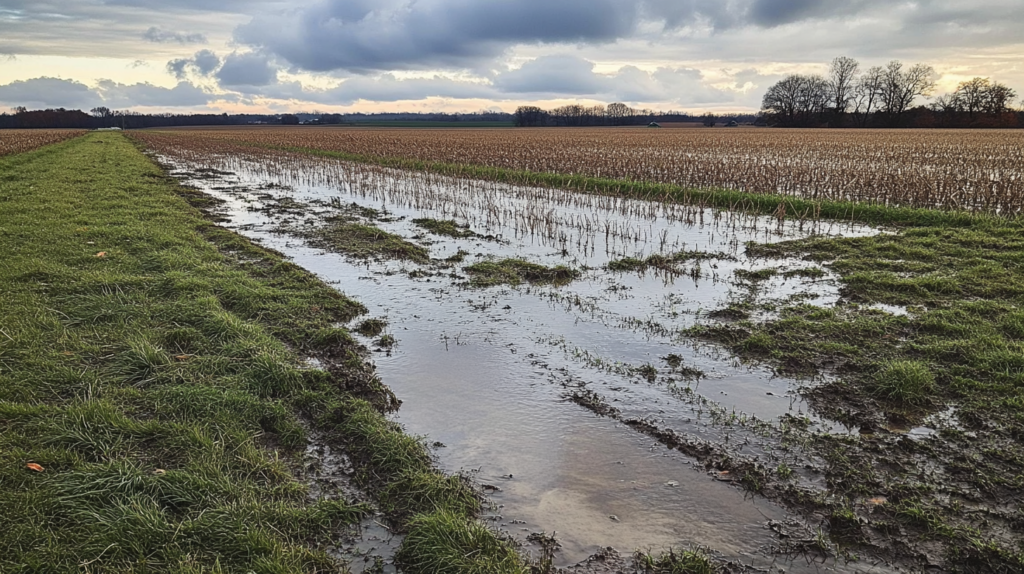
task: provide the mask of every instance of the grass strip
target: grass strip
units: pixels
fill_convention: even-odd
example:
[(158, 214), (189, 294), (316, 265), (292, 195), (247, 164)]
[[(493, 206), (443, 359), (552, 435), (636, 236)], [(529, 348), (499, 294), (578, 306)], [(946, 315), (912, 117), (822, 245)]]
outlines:
[[(314, 501), (294, 472), (307, 439), (300, 412), (315, 428), (354, 451), (365, 485), (372, 487), (400, 527), (415, 532), (416, 517), (442, 511), (454, 517), (444, 530), (452, 539), (474, 530), (478, 501), (459, 477), (446, 477), (433, 469), (425, 446), (389, 422), (373, 404), (387, 403), (387, 392), (359, 356), (360, 346), (339, 326), (364, 312), (363, 308), (276, 254), (209, 223), (182, 198), (200, 207), (209, 200), (180, 187), (120, 134), (93, 135), (0, 160), (0, 247), (6, 256), (0, 261), (0, 525), (0, 572), (250, 572), (263, 573), (346, 571), (324, 553), (338, 530), (361, 519), (369, 508), (332, 496)], [(327, 360), (328, 370), (304, 369), (298, 353)], [(489, 531), (477, 541), (485, 548), (510, 548)], [(403, 550), (413, 565), (419, 554)]]

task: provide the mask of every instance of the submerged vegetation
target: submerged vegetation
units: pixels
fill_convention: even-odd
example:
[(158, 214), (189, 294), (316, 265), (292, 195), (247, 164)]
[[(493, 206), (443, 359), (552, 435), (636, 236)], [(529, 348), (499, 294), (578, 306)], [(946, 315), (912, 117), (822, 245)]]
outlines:
[(545, 284), (564, 285), (574, 280), (580, 276), (580, 271), (561, 265), (550, 267), (520, 259), (509, 258), (501, 260), (480, 262), (464, 267), (465, 272), (471, 276), (470, 282), (473, 286), (482, 287), (505, 284), (510, 285), (517, 285), (523, 282), (534, 284)]
[(358, 258), (369, 259), (397, 259), (420, 263), (429, 262), (429, 255), (427, 249), (401, 237), (370, 224), (353, 221), (344, 216), (327, 218), (326, 225), (311, 229), (299, 229), (298, 234), (309, 240), (311, 245)]
[(607, 265), (608, 269), (614, 271), (629, 271), (644, 272), (651, 268), (671, 273), (680, 274), (684, 272), (679, 266), (686, 262), (718, 259), (723, 260), (731, 260), (736, 259), (728, 254), (720, 253), (709, 253), (698, 251), (682, 251), (672, 254), (653, 254), (643, 259), (628, 257), (611, 261)]
[[(347, 447), (357, 466), (356, 482), (373, 494), (394, 528), (425, 544), (401, 549), (407, 572), (428, 572), (419, 567), (454, 540), (459, 548), (521, 572), (509, 545), (472, 521), (480, 502), (464, 480), (437, 472), (422, 441), (406, 435), (382, 414), (395, 400), (362, 360), (361, 349), (342, 326), (366, 310), (277, 254), (211, 224), (185, 203), (208, 206), (207, 198), (177, 185), (119, 134), (96, 134), (0, 161), (4, 218), (0, 222), (0, 245), (6, 255), (0, 271), (0, 507), (0, 570), (14, 572), (130, 571), (165, 572), (340, 572), (346, 570), (325, 552), (342, 530), (372, 512), (367, 501), (347, 499), (338, 491), (316, 500), (295, 473), (312, 431), (329, 443)], [(319, 358), (325, 369), (305, 369), (299, 355)], [(429, 522), (440, 513), (444, 523)]]
[(468, 225), (461, 225), (453, 220), (441, 220), (425, 218), (411, 220), (413, 224), (437, 235), (442, 235), (455, 238), (464, 238), (477, 237), (477, 234), (470, 230)]

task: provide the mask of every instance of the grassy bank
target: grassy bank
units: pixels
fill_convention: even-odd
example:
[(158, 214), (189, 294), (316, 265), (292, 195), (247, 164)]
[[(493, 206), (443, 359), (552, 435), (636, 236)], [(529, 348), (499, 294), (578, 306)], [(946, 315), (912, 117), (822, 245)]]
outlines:
[[(363, 518), (369, 507), (331, 495), (315, 501), (296, 474), (310, 427), (326, 440), (345, 446), (357, 463), (359, 484), (374, 494), (397, 528), (409, 535), (399, 554), (407, 572), (433, 571), (439, 555), (468, 555), (461, 571), (519, 572), (523, 567), (512, 548), (472, 521), (480, 503), (465, 481), (436, 472), (425, 447), (382, 417), (395, 400), (361, 359), (359, 346), (339, 324), (350, 322), (365, 309), (273, 253), (208, 223), (197, 209), (209, 200), (181, 188), (120, 134), (96, 134), (0, 160), (0, 333), (0, 525), (0, 570), (7, 572), (344, 572), (324, 551), (339, 530)], [(300, 355), (317, 357), (327, 367), (321, 371), (302, 367)]]

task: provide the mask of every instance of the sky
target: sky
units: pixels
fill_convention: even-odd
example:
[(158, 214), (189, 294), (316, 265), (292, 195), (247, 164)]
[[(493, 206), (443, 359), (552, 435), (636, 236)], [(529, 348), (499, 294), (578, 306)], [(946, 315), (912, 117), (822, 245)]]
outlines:
[(897, 60), (934, 66), (939, 94), (953, 90), (959, 82), (978, 76), (990, 77), (1024, 93), (1024, 0), (435, 0), (0, 0), (0, 112), (11, 107), (89, 109), (99, 106), (145, 112), (283, 113), (288, 112), (439, 112), (512, 111), (524, 103), (549, 108), (561, 105), (623, 102), (638, 108), (718, 113), (756, 111), (766, 89), (789, 73), (826, 73), (829, 61), (838, 56), (854, 57), (865, 68)]

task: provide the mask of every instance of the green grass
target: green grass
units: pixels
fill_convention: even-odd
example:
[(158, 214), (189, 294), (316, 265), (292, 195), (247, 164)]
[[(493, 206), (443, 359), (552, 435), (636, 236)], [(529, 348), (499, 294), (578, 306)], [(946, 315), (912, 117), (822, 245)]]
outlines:
[[(461, 479), (437, 473), (421, 440), (406, 436), (373, 405), (387, 405), (393, 398), (358, 356), (359, 348), (341, 325), (364, 313), (364, 308), (282, 258), (208, 222), (189, 203), (201, 207), (209, 200), (176, 184), (120, 134), (96, 134), (0, 161), (0, 339), (0, 525), (0, 572), (332, 572), (345, 570), (322, 551), (344, 526), (360, 520), (370, 508), (340, 499), (309, 500), (307, 486), (294, 475), (309, 424), (350, 451), (358, 464), (360, 479), (403, 530), (419, 513), (448, 512), (461, 519), (453, 528), (476, 532), (477, 497)], [(316, 356), (335, 365), (331, 373), (303, 368), (298, 353)], [(512, 552), (498, 538), (477, 533), (482, 552)], [(27, 469), (29, 462), (43, 466), (42, 473)]]
[(486, 261), (473, 264), (463, 268), (472, 277), (470, 282), (473, 286), (482, 287), (505, 284), (512, 285), (517, 285), (523, 282), (534, 284), (547, 284), (564, 285), (574, 280), (580, 276), (580, 272), (562, 265), (549, 267), (519, 259), (510, 258), (496, 261)]
[(919, 404), (927, 401), (929, 396), (934, 392), (935, 378), (928, 366), (916, 361), (902, 360), (893, 360), (883, 364), (876, 375), (874, 394), (888, 400), (904, 404)]
[(413, 224), (434, 234), (457, 238), (470, 238), (475, 237), (478, 235), (470, 230), (468, 225), (461, 225), (453, 220), (441, 220), (426, 218), (412, 219)]
[(672, 549), (658, 556), (639, 552), (635, 554), (634, 559), (638, 570), (646, 574), (715, 574), (721, 570), (710, 557), (704, 548), (691, 548), (684, 550), (678, 550)]
[(611, 261), (607, 265), (608, 270), (623, 272), (627, 271), (644, 272), (652, 268), (676, 274), (681, 274), (680, 264), (692, 261), (698, 261), (713, 259), (721, 259), (730, 260), (734, 258), (726, 254), (716, 253), (709, 253), (698, 251), (683, 251), (672, 254), (653, 254), (643, 259), (628, 257)]
[[(862, 431), (855, 441), (831, 434), (809, 438), (809, 447), (825, 460), (832, 497), (884, 496), (901, 503), (877, 509), (870, 520), (902, 524), (915, 535), (938, 539), (944, 546), (950, 568), (983, 563), (993, 571), (1014, 571), (1024, 564), (1024, 555), (1017, 546), (994, 541), (981, 548), (975, 542), (993, 539), (1003, 530), (988, 526), (1005, 520), (1001, 502), (1024, 492), (1024, 452), (1017, 445), (1024, 432), (1024, 235), (1016, 220), (979, 216), (970, 227), (917, 225), (892, 233), (860, 238), (811, 238), (768, 245), (749, 244), (747, 253), (762, 258), (802, 258), (837, 274), (843, 299), (837, 305), (825, 308), (804, 304), (762, 307), (774, 315), (758, 322), (740, 314), (708, 315), (736, 321), (712, 321), (689, 330), (691, 335), (720, 342), (742, 357), (769, 363), (782, 373), (805, 375), (829, 373), (838, 378), (803, 392), (819, 414)], [(920, 443), (901, 439), (897, 448), (887, 430), (929, 425), (926, 416), (952, 409), (960, 429), (944, 429), (941, 440)], [(756, 289), (732, 302), (733, 308), (759, 308)], [(979, 516), (967, 521), (956, 505), (970, 503)], [(876, 304), (905, 306), (906, 315), (871, 308)], [(952, 505), (943, 493), (951, 490), (961, 494), (954, 494)], [(1019, 530), (1014, 527), (1013, 540), (1020, 540)]]
[(323, 227), (312, 229), (302, 229), (298, 231), (299, 235), (307, 239), (314, 246), (362, 259), (397, 259), (426, 264), (429, 260), (429, 253), (427, 249), (372, 225), (353, 221), (344, 216), (327, 219)]

